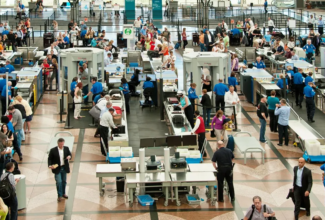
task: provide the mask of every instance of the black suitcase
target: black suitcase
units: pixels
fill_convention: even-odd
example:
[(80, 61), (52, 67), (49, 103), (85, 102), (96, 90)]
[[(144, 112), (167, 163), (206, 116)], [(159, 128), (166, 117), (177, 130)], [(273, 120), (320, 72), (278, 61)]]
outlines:
[(93, 12), (92, 16), (95, 17), (95, 12)]
[(172, 118), (173, 125), (178, 128), (181, 127), (185, 126), (184, 125), (184, 116), (180, 114), (181, 115), (173, 115)]
[(43, 45), (44, 49), (51, 46), (51, 45), (54, 41), (54, 37), (53, 33), (45, 33), (43, 36)]

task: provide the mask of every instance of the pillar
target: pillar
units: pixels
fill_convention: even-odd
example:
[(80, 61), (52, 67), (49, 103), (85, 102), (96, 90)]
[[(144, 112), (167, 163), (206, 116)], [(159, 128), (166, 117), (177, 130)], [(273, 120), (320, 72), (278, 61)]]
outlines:
[(152, 16), (153, 20), (162, 20), (162, 0), (152, 0)]
[(132, 21), (132, 23), (134, 19), (135, 21), (135, 0), (125, 0), (125, 14), (127, 19)]

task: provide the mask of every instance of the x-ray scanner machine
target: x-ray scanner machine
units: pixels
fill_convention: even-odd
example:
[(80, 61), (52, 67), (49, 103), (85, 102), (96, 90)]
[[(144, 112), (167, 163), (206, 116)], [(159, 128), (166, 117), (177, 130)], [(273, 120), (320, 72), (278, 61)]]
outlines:
[(99, 82), (103, 83), (103, 87), (105, 85), (104, 80), (104, 68), (99, 69), (100, 67), (104, 67), (104, 53), (102, 49), (94, 48), (70, 48), (68, 49), (61, 50), (59, 55), (60, 59), (60, 67), (61, 71), (60, 78), (60, 83), (59, 87), (60, 91), (68, 90), (69, 91), (71, 82), (74, 77), (78, 77), (79, 70), (78, 65), (80, 61), (88, 61), (88, 80), (89, 90), (91, 87), (91, 78), (96, 76)]
[[(212, 88), (217, 83), (219, 79), (223, 79), (226, 84), (228, 81), (228, 77), (231, 72), (231, 60), (230, 55), (225, 53), (205, 52), (194, 52), (188, 53), (183, 55), (183, 74), (184, 80), (183, 89), (187, 92), (190, 87), (190, 83), (195, 83), (198, 87), (197, 91), (201, 90), (201, 84), (202, 79), (201, 78), (204, 70), (208, 69), (210, 71), (205, 71), (210, 73), (211, 77), (211, 84)], [(202, 92), (197, 92), (198, 96)]]

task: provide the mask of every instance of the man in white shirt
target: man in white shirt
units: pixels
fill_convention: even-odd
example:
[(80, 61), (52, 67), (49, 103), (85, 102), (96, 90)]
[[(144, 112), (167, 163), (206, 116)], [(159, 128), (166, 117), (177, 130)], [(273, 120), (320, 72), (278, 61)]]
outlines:
[(110, 97), (109, 95), (105, 95), (105, 97), (98, 100), (97, 104), (95, 105), (101, 110), (103, 110), (106, 106), (107, 102), (110, 101)]
[[(101, 142), (100, 140), (101, 148), (101, 152), (105, 157), (108, 147), (109, 128), (109, 127), (113, 128), (117, 128), (116, 127), (113, 121), (113, 117), (110, 111), (114, 111), (114, 109), (109, 109), (109, 111), (105, 112), (102, 116), (100, 122), (99, 128), (100, 136)], [(103, 144), (105, 144), (105, 146), (104, 146)], [(105, 149), (103, 148), (105, 147)]]
[(104, 59), (108, 58), (107, 57), (107, 54), (110, 53), (111, 53), (108, 46), (107, 45), (104, 49)]
[(105, 65), (106, 66), (110, 65), (112, 63), (113, 59), (111, 52), (109, 51), (107, 54), (107, 55), (104, 61)]
[(313, 15), (310, 15), (310, 18), (308, 18), (308, 28), (313, 28), (315, 23), (315, 19), (314, 19)]
[(254, 25), (250, 26), (250, 29), (248, 35), (249, 46), (252, 47), (253, 45), (253, 41), (254, 37), (253, 33), (255, 29), (255, 27), (254, 23), (250, 20), (249, 19), (249, 24), (253, 23), (252, 24)]
[(273, 20), (271, 20), (270, 16), (268, 19), (268, 26), (270, 33), (272, 33), (275, 25), (274, 24)]
[(154, 38), (155, 46), (154, 50), (158, 50), (158, 45), (161, 44), (162, 46), (162, 42), (156, 38)]
[(138, 18), (134, 21), (134, 26), (136, 29), (136, 36), (138, 36), (141, 26), (142, 23), (141, 22), (140, 17), (136, 17)]
[(229, 31), (228, 30), (228, 26), (223, 19), (222, 24), (222, 26), (225, 32)]
[(250, 28), (254, 27), (254, 22), (250, 19), (252, 18), (248, 18), (248, 23), (249, 21)]
[[(226, 108), (225, 109), (225, 114), (228, 116), (232, 115), (232, 120), (233, 120), (237, 110), (236, 105), (240, 102), (239, 98), (237, 94), (234, 90), (234, 88), (235, 87), (231, 86), (229, 87), (229, 91), (225, 93), (224, 99)], [(233, 108), (227, 108), (227, 106), (235, 106), (235, 111), (234, 113)]]

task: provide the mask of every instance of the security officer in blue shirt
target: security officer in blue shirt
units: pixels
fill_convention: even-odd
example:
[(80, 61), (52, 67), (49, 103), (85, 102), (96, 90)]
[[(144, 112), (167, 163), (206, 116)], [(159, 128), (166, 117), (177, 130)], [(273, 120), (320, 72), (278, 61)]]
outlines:
[(103, 83), (97, 82), (97, 77), (93, 77), (92, 79), (92, 83), (93, 85), (91, 89), (85, 97), (84, 95), (84, 98), (88, 97), (91, 94), (93, 94), (92, 98), (92, 102), (96, 96), (97, 95), (101, 93), (102, 91), (103, 93), (103, 89), (102, 84)]
[(196, 85), (195, 83), (191, 83), (190, 86), (189, 90), (188, 91), (188, 99), (190, 100), (193, 111), (194, 113), (195, 109), (195, 99), (198, 99), (198, 97), (196, 93)]
[(305, 86), (307, 86), (309, 82), (313, 82), (314, 84), (314, 81), (312, 77), (313, 73), (311, 72), (309, 72), (307, 77), (305, 79)]
[(14, 69), (13, 65), (11, 65), (9, 60), (6, 61), (6, 66), (5, 67), (7, 68), (9, 73), (12, 73), (10, 72), (15, 71), (15, 67)]
[[(304, 86), (303, 82), (303, 78), (302, 74), (303, 70), (302, 69), (298, 69), (298, 72), (293, 75), (293, 83), (295, 91), (296, 102), (296, 106), (300, 106), (300, 108), (302, 108), (303, 94)], [(300, 100), (299, 98), (300, 95)]]
[(236, 76), (236, 73), (234, 72), (232, 72), (230, 77), (228, 77), (228, 87), (232, 86), (234, 87), (234, 91), (237, 92), (237, 88), (236, 87), (238, 84)]
[(0, 73), (6, 73), (7, 70), (6, 69), (4, 65), (5, 64), (0, 64)]
[(6, 102), (6, 95), (8, 89), (8, 104), (10, 104), (11, 96), (11, 86), (12, 84), (10, 80), (7, 84), (2, 87), (1, 96), (2, 111), (2, 115), (5, 115), (7, 109)]
[(70, 85), (70, 93), (72, 97), (73, 98), (74, 98), (74, 94), (75, 90), (76, 87), (78, 82), (76, 81), (78, 81), (78, 77), (74, 77)]
[(219, 83), (215, 85), (213, 91), (215, 95), (216, 93), (216, 110), (217, 112), (220, 108), (219, 105), (221, 105), (221, 110), (224, 111), (225, 102), (224, 99), (225, 92), (227, 92), (229, 91), (228, 87), (224, 84), (221, 82), (224, 80), (220, 79), (219, 78)]
[(312, 57), (316, 49), (314, 45), (312, 43), (311, 45), (311, 40), (309, 39), (308, 38), (307, 43), (303, 48), (303, 49), (306, 53), (306, 56), (309, 61)]
[(130, 94), (128, 93), (130, 93), (129, 86), (126, 79), (124, 78), (122, 78), (121, 81), (122, 86), (121, 88), (123, 92), (125, 100), (126, 110), (127, 114), (131, 113), (130, 112), (129, 101)]
[(6, 75), (2, 75), (0, 79), (0, 93), (1, 93), (3, 88), (7, 83), (6, 79)]
[(259, 69), (265, 69), (266, 67), (263, 61), (261, 61), (261, 57), (259, 55), (256, 59), (256, 68)]
[(151, 78), (150, 77), (146, 77), (146, 80), (143, 84), (143, 89), (150, 88), (154, 88), (154, 85), (152, 81), (151, 83)]
[(308, 121), (312, 122), (316, 122), (313, 119), (315, 111), (315, 106), (314, 99), (315, 91), (312, 89), (316, 87), (313, 83), (314, 82), (309, 82), (307, 86), (305, 86), (304, 90), (304, 94), (306, 98), (306, 102), (307, 114)]
[[(277, 85), (279, 88), (283, 89), (283, 79), (284, 77), (282, 73), (280, 76), (280, 80), (278, 80)], [(288, 81), (286, 78), (286, 87), (288, 90)]]

